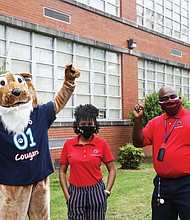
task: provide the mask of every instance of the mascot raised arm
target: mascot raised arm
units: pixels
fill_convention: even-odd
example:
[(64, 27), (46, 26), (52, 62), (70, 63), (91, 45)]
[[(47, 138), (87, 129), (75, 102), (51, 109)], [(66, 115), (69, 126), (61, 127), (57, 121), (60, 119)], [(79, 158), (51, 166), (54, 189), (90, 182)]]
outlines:
[(42, 105), (37, 105), (37, 96), (33, 85), (31, 81), (31, 74), (27, 73), (16, 74), (8, 73), (0, 75), (0, 220), (25, 220), (27, 215), (30, 220), (50, 220), (50, 194), (49, 175), (54, 171), (53, 168), (50, 155), (48, 139), (48, 129), (56, 118), (56, 114), (62, 110), (74, 91), (75, 85), (75, 78), (80, 77), (80, 73), (72, 64), (65, 66), (65, 79), (61, 88), (54, 100)]

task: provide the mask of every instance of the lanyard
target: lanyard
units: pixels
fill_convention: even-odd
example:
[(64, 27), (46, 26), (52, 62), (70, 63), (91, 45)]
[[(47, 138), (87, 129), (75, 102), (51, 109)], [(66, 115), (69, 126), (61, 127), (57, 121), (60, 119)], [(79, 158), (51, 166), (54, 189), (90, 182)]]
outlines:
[(167, 124), (167, 119), (164, 120), (164, 142), (165, 144), (171, 134), (176, 124), (179, 119), (177, 118), (176, 118), (170, 130), (168, 136), (167, 133), (167, 126), (166, 122)]

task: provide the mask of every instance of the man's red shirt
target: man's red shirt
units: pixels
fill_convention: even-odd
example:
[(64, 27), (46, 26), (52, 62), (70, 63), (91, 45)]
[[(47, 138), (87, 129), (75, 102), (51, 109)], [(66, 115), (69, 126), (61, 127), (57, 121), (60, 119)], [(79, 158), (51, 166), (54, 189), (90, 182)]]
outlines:
[[(190, 111), (183, 108), (181, 108), (177, 115), (176, 114), (174, 118), (169, 116), (165, 113), (160, 116), (156, 117), (151, 120), (143, 130), (144, 142), (144, 146), (153, 145), (153, 161), (154, 167), (156, 171), (161, 177), (170, 178), (176, 178), (190, 174)], [(159, 150), (164, 142), (164, 132), (168, 135), (171, 128), (176, 118), (179, 118), (173, 129), (165, 145), (165, 153), (163, 161), (158, 161), (157, 158)], [(166, 126), (164, 126), (164, 122), (166, 119)], [(166, 132), (165, 131), (166, 128)]]

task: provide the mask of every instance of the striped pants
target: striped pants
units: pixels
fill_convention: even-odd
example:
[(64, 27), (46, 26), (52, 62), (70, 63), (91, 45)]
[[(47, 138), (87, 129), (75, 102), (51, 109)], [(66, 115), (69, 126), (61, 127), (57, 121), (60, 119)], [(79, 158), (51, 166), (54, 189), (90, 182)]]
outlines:
[(104, 220), (105, 218), (107, 206), (107, 199), (104, 192), (105, 186), (104, 182), (101, 180), (100, 182), (94, 185), (90, 186), (80, 187), (76, 187), (71, 184), (70, 183), (69, 189), (70, 197), (68, 201), (67, 200), (68, 210), (68, 219), (71, 220)]

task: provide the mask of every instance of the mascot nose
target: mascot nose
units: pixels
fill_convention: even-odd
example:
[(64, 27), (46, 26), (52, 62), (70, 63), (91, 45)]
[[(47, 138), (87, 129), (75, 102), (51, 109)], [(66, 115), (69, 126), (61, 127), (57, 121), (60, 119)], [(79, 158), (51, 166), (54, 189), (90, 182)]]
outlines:
[(21, 90), (17, 88), (17, 89), (12, 90), (12, 94), (15, 96), (19, 96), (21, 94)]

